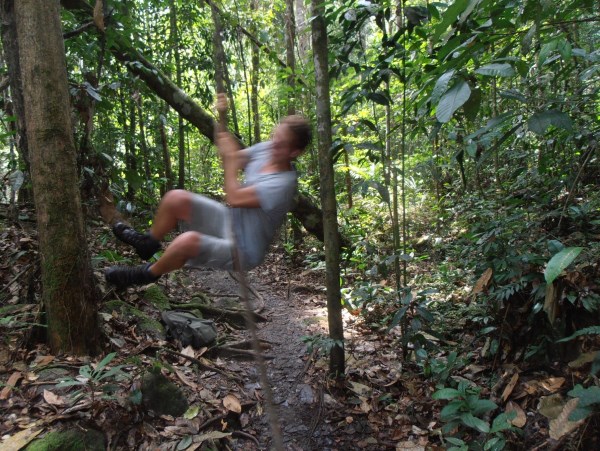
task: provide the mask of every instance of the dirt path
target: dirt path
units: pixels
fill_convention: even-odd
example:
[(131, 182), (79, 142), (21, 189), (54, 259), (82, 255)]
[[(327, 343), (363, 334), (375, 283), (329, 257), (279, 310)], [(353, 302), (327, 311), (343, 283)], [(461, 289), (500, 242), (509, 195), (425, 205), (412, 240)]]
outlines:
[[(312, 379), (308, 371), (313, 362), (306, 350), (306, 345), (302, 340), (303, 336), (325, 331), (326, 317), (324, 294), (318, 287), (304, 287), (300, 285), (299, 273), (295, 274), (278, 261), (272, 261), (247, 275), (249, 282), (263, 297), (265, 304), (262, 314), (270, 320), (266, 323), (259, 324), (259, 338), (270, 343), (271, 348), (265, 353), (274, 358), (267, 363), (267, 373), (271, 386), (286, 449), (297, 450), (328, 449), (328, 440), (323, 440), (320, 433), (323, 410), (323, 397), (321, 383)], [(225, 272), (195, 270), (195, 277), (208, 293), (233, 295), (238, 293), (239, 285)], [(248, 392), (260, 387), (256, 363), (252, 362), (238, 362), (247, 377), (244, 389)], [(257, 423), (252, 425), (261, 438), (261, 449), (267, 449), (271, 434), (266, 412), (257, 418)], [(243, 335), (248, 339), (250, 334), (244, 331)]]

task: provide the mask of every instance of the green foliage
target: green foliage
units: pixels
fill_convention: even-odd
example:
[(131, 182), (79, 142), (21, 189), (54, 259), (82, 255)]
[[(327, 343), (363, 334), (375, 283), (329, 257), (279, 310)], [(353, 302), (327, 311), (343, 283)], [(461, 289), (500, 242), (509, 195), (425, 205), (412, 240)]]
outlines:
[(130, 378), (130, 375), (121, 370), (126, 365), (120, 365), (109, 367), (110, 362), (116, 357), (116, 353), (113, 352), (104, 357), (94, 368), (91, 364), (80, 367), (78, 377), (63, 379), (57, 384), (57, 388), (70, 387), (80, 387), (75, 391), (70, 394), (72, 402), (75, 403), (83, 397), (86, 396), (90, 397), (91, 401), (95, 402), (95, 392), (99, 390), (103, 392), (102, 399), (112, 399), (118, 388), (117, 382), (121, 380)]
[(301, 339), (307, 346), (307, 353), (311, 353), (315, 352), (319, 355), (326, 356), (330, 354), (333, 347), (337, 346), (343, 348), (344, 346), (343, 342), (329, 338), (330, 337), (320, 334), (314, 335), (301, 337)]
[(551, 284), (560, 274), (565, 268), (569, 266), (574, 259), (579, 255), (582, 250), (582, 247), (572, 247), (568, 248), (565, 248), (553, 256), (547, 264), (544, 274), (546, 283)]
[(437, 358), (429, 356), (426, 350), (420, 348), (416, 353), (417, 363), (422, 369), (423, 375), (427, 378), (431, 378), (436, 384), (445, 384), (453, 372), (465, 366), (466, 360), (458, 355), (455, 351), (450, 352), (447, 357), (443, 358), (439, 357)]
[(401, 333), (401, 340), (404, 356), (408, 354), (410, 344), (417, 351), (423, 347), (428, 345), (429, 341), (425, 332), (432, 333), (430, 325), (434, 322), (434, 317), (428, 307), (433, 300), (428, 296), (436, 292), (436, 290), (431, 289), (418, 292), (415, 296), (410, 288), (406, 288), (401, 291), (398, 309), (391, 320), (388, 330), (400, 325)]
[[(479, 398), (481, 390), (465, 381), (459, 381), (457, 388), (441, 387), (433, 393), (432, 398), (436, 400), (444, 400), (448, 401), (440, 413), (440, 420), (446, 424), (442, 428), (442, 432), (446, 434), (458, 429), (457, 436), (445, 438), (453, 446), (447, 449), (464, 450), (473, 449), (496, 450), (503, 450), (506, 443), (503, 432), (514, 430), (509, 421), (514, 418), (515, 413), (507, 414), (503, 413), (495, 417), (491, 425), (484, 418), (499, 407), (491, 400)], [(469, 442), (462, 440), (460, 436), (472, 430), (485, 434), (486, 438), (482, 448), (468, 446)]]
[(595, 413), (600, 412), (600, 387), (596, 386), (585, 388), (578, 383), (572, 390), (568, 392), (568, 395), (574, 398), (578, 398), (577, 407), (573, 410), (569, 416), (569, 421), (578, 421), (586, 418)]

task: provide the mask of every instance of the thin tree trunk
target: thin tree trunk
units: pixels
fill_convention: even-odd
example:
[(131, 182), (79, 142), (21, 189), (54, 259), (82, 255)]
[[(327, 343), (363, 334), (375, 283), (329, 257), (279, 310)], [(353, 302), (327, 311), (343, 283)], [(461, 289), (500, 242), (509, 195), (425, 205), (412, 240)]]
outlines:
[(316, 86), (317, 135), (318, 139), (321, 193), (321, 199), (323, 211), (325, 253), (326, 257), (326, 278), (329, 336), (334, 342), (330, 352), (330, 372), (337, 377), (341, 377), (345, 371), (343, 326), (341, 310), (340, 273), (340, 262), (339, 241), (337, 219), (337, 208), (335, 192), (333, 163), (330, 151), (332, 140), (328, 66), (328, 41), (326, 25), (324, 14), (324, 5), (321, 0), (312, 0), (313, 19), (312, 24), (312, 33)]
[[(177, 22), (177, 9), (175, 0), (170, 0), (170, 31), (171, 49), (174, 56), (176, 72), (176, 82), (178, 86), (182, 86), (182, 79), (181, 58), (179, 52), (179, 32)], [(179, 114), (178, 119), (177, 135), (178, 137), (178, 180), (177, 187), (180, 189), (184, 189), (185, 185), (185, 163), (186, 159), (185, 138), (185, 131), (183, 119)]]
[(137, 117), (139, 124), (139, 144), (143, 160), (144, 171), (146, 180), (146, 189), (149, 189), (151, 176), (150, 157), (146, 138), (145, 125), (142, 106), (144, 101), (140, 98), (134, 105), (134, 111), (137, 110)]
[(82, 355), (95, 353), (98, 349), (97, 299), (87, 245), (76, 167), (76, 153), (72, 131), (65, 53), (62, 34), (58, 1), (18, 0), (14, 8), (26, 120), (37, 221), (41, 262), (42, 298), (47, 315), (48, 341), (53, 353), (68, 352)]
[(288, 99), (287, 114), (292, 115), (296, 114), (295, 85), (296, 85), (295, 62), (295, 53), (294, 49), (296, 32), (295, 27), (294, 0), (286, 0), (285, 23), (286, 63), (289, 70), (289, 74), (287, 78), (287, 83), (289, 91)]
[(231, 85), (227, 68), (227, 63), (224, 49), (222, 36), (223, 32), (220, 15), (219, 11), (215, 4), (211, 2), (211, 11), (214, 24), (213, 43), (213, 48), (215, 72), (215, 81), (217, 92), (227, 94), (229, 101), (229, 109), (231, 113), (231, 117), (233, 124), (234, 133), (239, 137), (239, 128), (237, 118), (237, 113), (231, 89)]
[[(252, 62), (251, 85), (251, 105), (253, 129), (253, 143), (257, 143), (261, 141), (259, 108), (258, 103), (258, 88), (260, 73), (260, 50), (258, 46), (252, 44)], [(258, 0), (252, 0), (252, 7), (255, 11), (258, 7)]]
[[(127, 105), (123, 90), (119, 90), (119, 97), (121, 108), (120, 115), (124, 138), (125, 152), (125, 165), (127, 174), (126, 178), (128, 182), (126, 197), (128, 201), (134, 201), (136, 190), (131, 182), (131, 178), (137, 175), (137, 161), (134, 142), (135, 130), (135, 110), (133, 104)], [(129, 124), (127, 121), (127, 116), (129, 113)]]
[[(26, 178), (30, 173), (30, 161), (26, 127), (22, 83), (20, 71), (19, 52), (17, 41), (17, 35), (14, 11), (14, 0), (1, 0), (0, 7), (1, 29), (2, 45), (9, 75), (10, 97), (14, 114), (16, 118), (16, 132), (15, 141), (18, 154), (24, 165)], [(21, 187), (19, 194), (20, 201), (28, 201), (32, 200), (32, 192), (26, 185)]]
[(159, 126), (162, 149), (163, 162), (165, 174), (166, 184), (166, 191), (172, 190), (174, 185), (174, 178), (171, 165), (171, 160), (168, 145), (168, 141), (167, 137), (165, 124), (166, 120), (163, 115), (163, 117), (159, 118)]

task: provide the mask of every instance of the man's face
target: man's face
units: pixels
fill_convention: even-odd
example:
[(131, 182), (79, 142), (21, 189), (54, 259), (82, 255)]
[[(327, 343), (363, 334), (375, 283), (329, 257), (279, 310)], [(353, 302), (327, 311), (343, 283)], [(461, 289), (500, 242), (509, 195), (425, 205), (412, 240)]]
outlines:
[(292, 132), (288, 126), (284, 124), (278, 125), (273, 134), (272, 141), (272, 147), (273, 145), (272, 154), (273, 152), (272, 159), (279, 161), (291, 161), (299, 155), (299, 150), (292, 148), (293, 137)]

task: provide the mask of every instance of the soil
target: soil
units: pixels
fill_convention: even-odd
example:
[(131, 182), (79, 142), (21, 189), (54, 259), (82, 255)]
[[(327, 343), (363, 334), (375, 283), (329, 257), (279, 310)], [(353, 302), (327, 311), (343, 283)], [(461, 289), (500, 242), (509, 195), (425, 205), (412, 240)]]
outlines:
[[(267, 373), (273, 395), (276, 414), (286, 450), (329, 450), (338, 449), (342, 438), (338, 439), (332, 436), (332, 430), (324, 403), (324, 393), (327, 384), (325, 367), (327, 363), (323, 358), (319, 359), (307, 352), (307, 345), (302, 341), (302, 337), (326, 332), (326, 300), (321, 281), (323, 274), (293, 269), (279, 254), (271, 254), (265, 264), (248, 274), (248, 282), (264, 299), (264, 310), (260, 313), (268, 318), (268, 322), (259, 324), (258, 338), (269, 343), (269, 349), (264, 353), (270, 357), (267, 363)], [(206, 292), (215, 296), (238, 293), (239, 285), (227, 272), (204, 270), (191, 271)], [(256, 422), (251, 425), (260, 441), (260, 449), (268, 449), (272, 436), (265, 405), (263, 415), (253, 417)], [(248, 391), (260, 387), (258, 370), (255, 361), (239, 363), (245, 378), (244, 388)], [(246, 330), (240, 334), (243, 339), (250, 339), (250, 334)], [(246, 441), (239, 449), (252, 449)]]

